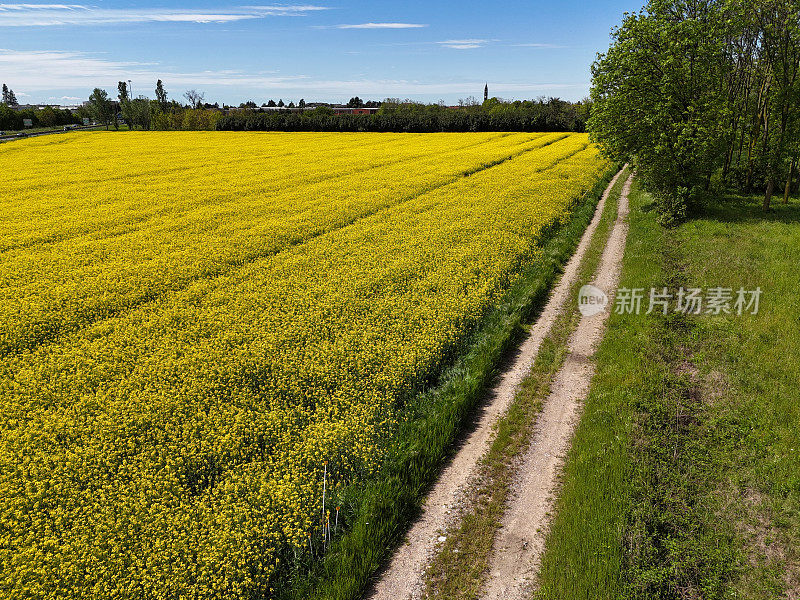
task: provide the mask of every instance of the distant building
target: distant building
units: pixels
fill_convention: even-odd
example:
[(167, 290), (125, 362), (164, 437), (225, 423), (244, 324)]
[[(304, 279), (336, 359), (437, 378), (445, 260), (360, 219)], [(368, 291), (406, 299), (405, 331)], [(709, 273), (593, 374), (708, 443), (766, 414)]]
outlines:
[[(46, 108), (50, 108), (58, 110), (77, 110), (79, 107), (79, 105), (70, 105), (48, 104), (21, 104), (17, 105), (8, 107), (14, 110), (20, 111), (29, 110), (42, 110)], [(84, 105), (89, 103), (87, 101)]]
[(370, 107), (371, 108), (363, 107), (354, 108), (346, 107), (332, 107), (334, 113), (338, 115), (345, 114), (373, 114), (379, 111), (381, 109)]
[(46, 108), (61, 109), (61, 105), (49, 104), (19, 104), (8, 107), (14, 110), (20, 111), (27, 110), (42, 110)]

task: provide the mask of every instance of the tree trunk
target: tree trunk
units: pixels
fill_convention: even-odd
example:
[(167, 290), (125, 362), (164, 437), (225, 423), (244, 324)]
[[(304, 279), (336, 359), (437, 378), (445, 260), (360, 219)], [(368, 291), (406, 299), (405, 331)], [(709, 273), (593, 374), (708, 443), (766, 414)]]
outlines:
[(770, 210), (770, 204), (771, 200), (774, 190), (775, 184), (774, 177), (770, 175), (768, 181), (763, 203), (763, 210), (766, 212)]
[(755, 140), (749, 145), (748, 152), (748, 166), (745, 184), (745, 192), (749, 194), (752, 189), (752, 182), (754, 167), (754, 163), (752, 153), (753, 145)]
[(790, 166), (789, 173), (787, 178), (783, 200), (784, 205), (788, 203), (788, 202), (791, 191), (791, 187), (795, 170), (797, 158), (795, 157), (792, 161)]
[(744, 146), (745, 139), (746, 133), (746, 126), (744, 122), (741, 127), (741, 133), (740, 137), (737, 157), (736, 162), (736, 166), (739, 167), (742, 162), (742, 154)]
[(727, 152), (726, 152), (723, 169), (722, 176), (723, 180), (727, 181), (728, 176), (730, 169), (733, 157), (735, 150), (735, 133), (734, 135), (734, 139), (731, 143)]

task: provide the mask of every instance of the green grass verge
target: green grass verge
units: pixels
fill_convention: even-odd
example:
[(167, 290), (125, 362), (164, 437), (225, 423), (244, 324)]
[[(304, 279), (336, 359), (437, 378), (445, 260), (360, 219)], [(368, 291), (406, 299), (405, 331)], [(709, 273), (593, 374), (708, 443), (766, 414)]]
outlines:
[(699, 287), (717, 286), (752, 289), (759, 285), (763, 292), (759, 314), (754, 317), (723, 316), (702, 318), (697, 350), (698, 364), (710, 390), (713, 422), (725, 424), (730, 435), (720, 437), (718, 452), (725, 468), (723, 482), (714, 492), (714, 509), (717, 515), (733, 526), (739, 539), (740, 559), (727, 597), (750, 598), (800, 598), (800, 381), (800, 269), (796, 252), (800, 245), (800, 203), (796, 198), (787, 205), (777, 201), (766, 218), (761, 210), (762, 196), (726, 195), (711, 204), (705, 217), (686, 224), (677, 233), (684, 252), (689, 258), (687, 272)]
[[(454, 600), (463, 600), (477, 597), (484, 581), (494, 539), (501, 520), (520, 456), (528, 446), (540, 407), (549, 394), (552, 381), (566, 359), (568, 339), (580, 320), (580, 313), (572, 307), (561, 314), (543, 341), (535, 361), (507, 413), (498, 421), (495, 436), (489, 449), (482, 461), (471, 504), (464, 507), (459, 524), (446, 534), (447, 539), (431, 562), (426, 579), (426, 597)], [(616, 218), (619, 196), (629, 172), (625, 171), (618, 180), (606, 202), (605, 208), (580, 267), (576, 281), (570, 288), (570, 298), (576, 298), (579, 288), (590, 281), (599, 264), (603, 250)]]
[(758, 198), (725, 198), (713, 204), (706, 216), (669, 231), (656, 225), (651, 198), (635, 185), (631, 198), (631, 227), (623, 267), (621, 287), (762, 287), (765, 293), (760, 316), (613, 315), (597, 356), (598, 369), (565, 469), (562, 493), (542, 564), (537, 598), (774, 598), (797, 586), (797, 555), (800, 507), (800, 471), (798, 427), (800, 420), (797, 386), (800, 337), (797, 333), (800, 274), (787, 250), (800, 244), (798, 204), (778, 207), (767, 219), (758, 213)]
[(352, 489), (341, 513), (347, 525), (345, 533), (331, 545), (324, 559), (313, 563), (309, 572), (297, 572), (290, 588), (277, 590), (282, 597), (344, 600), (358, 597), (368, 585), (371, 577), (402, 539), (408, 523), (418, 514), (426, 493), (452, 451), (453, 445), (495, 375), (495, 370), (505, 354), (523, 336), (525, 323), (541, 308), (553, 283), (576, 246), (592, 216), (598, 200), (614, 173), (610, 171), (574, 208), (568, 222), (551, 230), (543, 244), (543, 255), (517, 283), (495, 310), (488, 314), (475, 334), (469, 351), (444, 372), (438, 385), (415, 398), (407, 408), (414, 417), (402, 423), (388, 452), (379, 479)]

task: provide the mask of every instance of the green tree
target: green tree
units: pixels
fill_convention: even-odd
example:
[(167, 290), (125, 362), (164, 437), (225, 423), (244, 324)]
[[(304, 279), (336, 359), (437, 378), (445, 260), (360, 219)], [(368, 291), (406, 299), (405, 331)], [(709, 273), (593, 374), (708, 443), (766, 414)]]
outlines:
[(162, 80), (158, 79), (157, 81), (155, 90), (156, 100), (161, 111), (166, 112), (169, 105), (167, 92), (164, 88)]
[(8, 106), (13, 107), (18, 106), (18, 102), (16, 98), (15, 94), (6, 84), (2, 84), (2, 102)]
[(132, 124), (140, 127), (145, 130), (150, 130), (152, 122), (152, 114), (151, 101), (145, 97), (141, 96), (129, 102), (129, 109)]
[(0, 130), (15, 130), (22, 129), (22, 118), (18, 111), (13, 110), (5, 103), (0, 103)]
[(89, 103), (88, 107), (92, 116), (97, 122), (105, 125), (107, 130), (112, 121), (116, 121), (114, 109), (106, 91), (99, 88), (95, 88), (89, 98)]
[(61, 119), (58, 113), (53, 108), (48, 106), (38, 112), (37, 116), (40, 124), (46, 127), (54, 127), (59, 125)]
[(631, 160), (660, 199), (665, 221), (683, 216), (700, 189), (709, 185), (712, 173), (720, 166), (723, 182), (749, 191), (761, 185), (764, 191), (763, 208), (769, 211), (772, 197), (780, 184), (790, 191), (800, 142), (800, 0), (651, 0), (641, 12), (628, 15), (613, 35), (615, 40), (607, 53), (599, 56), (593, 68), (592, 108), (589, 123), (592, 134), (608, 154), (622, 160)]
[(789, 0), (769, 0), (757, 3), (762, 43), (761, 62), (765, 65), (768, 75), (768, 92), (764, 94), (763, 139), (763, 157), (766, 182), (763, 203), (763, 210), (769, 211), (773, 193), (781, 177), (792, 170), (792, 162), (795, 154), (794, 145), (798, 136), (798, 107), (800, 100), (800, 3)]
[(726, 114), (724, 76), (726, 69), (724, 46), (726, 20), (721, 12), (723, 4), (710, 0), (651, 0), (642, 12), (626, 15), (621, 26), (612, 33), (613, 42), (607, 53), (600, 55), (592, 68), (593, 80), (591, 95), (593, 106), (589, 126), (593, 139), (614, 159), (631, 162), (660, 200), (662, 222), (671, 223), (685, 218), (708, 183), (724, 152), (725, 128), (720, 126)]
[(120, 111), (125, 122), (128, 125), (129, 129), (133, 129), (133, 115), (131, 103), (128, 90), (127, 83), (123, 81), (118, 81), (118, 96)]
[(127, 88), (127, 83), (123, 81), (118, 81), (118, 98), (120, 103), (129, 101), (129, 94)]

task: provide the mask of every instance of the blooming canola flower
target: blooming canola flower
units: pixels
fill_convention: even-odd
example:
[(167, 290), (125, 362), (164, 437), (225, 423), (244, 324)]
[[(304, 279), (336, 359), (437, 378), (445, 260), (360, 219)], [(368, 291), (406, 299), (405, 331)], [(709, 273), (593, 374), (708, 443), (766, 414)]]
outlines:
[(329, 512), (349, 484), (380, 475), (381, 457), (404, 415), (403, 404), (463, 350), (482, 319), (541, 256), (542, 232), (567, 220), (574, 205), (610, 166), (583, 134), (544, 133), (375, 134), (172, 132), (99, 132), (32, 139), (0, 146), (0, 241), (0, 433), (0, 588), (15, 597), (254, 597), (268, 590), (280, 568), (309, 546), (308, 532), (320, 529), (322, 486)]

